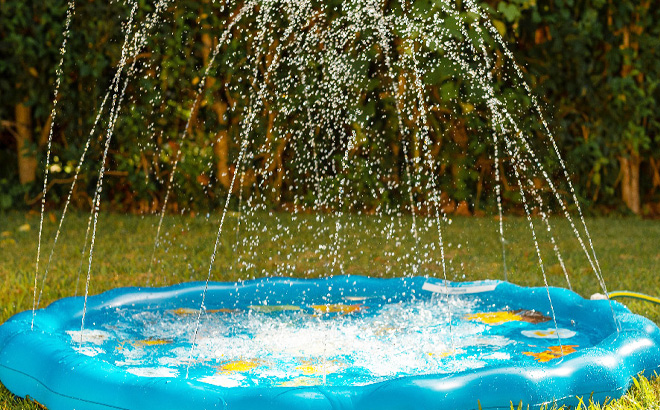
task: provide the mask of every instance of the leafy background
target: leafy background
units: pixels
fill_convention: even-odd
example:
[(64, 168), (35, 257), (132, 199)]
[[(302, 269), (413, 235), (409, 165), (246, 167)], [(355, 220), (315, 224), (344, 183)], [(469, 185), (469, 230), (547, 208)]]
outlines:
[[(593, 214), (634, 213), (649, 217), (660, 216), (660, 87), (660, 9), (650, 1), (581, 0), (492, 0), (481, 4), (506, 39), (543, 109), (571, 173), (580, 200)], [(230, 42), (223, 48), (193, 119), (189, 139), (179, 144), (203, 70), (217, 37), (237, 8), (206, 0), (180, 0), (166, 9), (164, 20), (137, 58), (138, 73), (128, 86), (127, 96), (110, 149), (102, 205), (116, 211), (142, 213), (159, 211), (177, 150), (181, 148), (182, 156), (169, 209), (199, 212), (220, 206), (229, 186), (239, 148), (239, 126), (246, 113), (250, 66), (260, 49), (262, 70), (276, 46), (256, 43), (254, 17), (244, 19), (234, 28)], [(42, 1), (0, 0), (0, 209), (38, 208), (43, 177), (52, 99), (67, 4), (65, 0)], [(130, 8), (126, 2), (77, 2), (64, 66), (55, 124), (47, 206), (58, 207), (65, 199), (86, 138), (121, 55), (122, 29)], [(440, 161), (436, 171), (447, 213), (480, 214), (496, 212), (492, 147), (487, 144), (489, 115), (485, 108), (470, 101), (470, 83), (442, 69), (442, 52), (421, 53), (422, 63), (434, 68), (424, 75), (424, 87), (432, 113), (429, 123), (433, 155)], [(356, 60), (368, 62), (353, 68), (364, 80), (344, 86), (355, 98), (347, 110), (369, 119), (369, 130), (354, 124), (360, 152), (339, 178), (325, 179), (325, 192), (338, 191), (341, 177), (351, 185), (352, 205), (369, 212), (381, 206), (404, 207), (405, 193), (383, 190), (384, 180), (402, 180), (405, 159), (392, 97), (377, 98), (389, 90), (385, 73), (372, 62), (382, 64), (378, 49), (356, 50)], [(254, 192), (260, 185), (266, 206), (275, 210), (291, 210), (296, 194), (315, 201), (307, 185), (293, 190), (282, 175), (296, 176), (296, 146), (277, 130), (295, 128), (299, 118), (271, 114), (304, 101), (302, 84), (297, 84), (285, 101), (273, 94), (255, 126), (260, 155), (253, 158), (254, 165), (268, 168), (264, 175), (248, 174), (239, 190)], [(541, 134), (538, 118), (527, 115), (518, 107), (530, 104), (524, 88), (513, 85), (502, 51), (491, 45), (496, 64), (495, 86), (531, 133)], [(103, 117), (74, 193), (72, 205), (79, 208), (91, 207), (107, 120)], [(387, 13), (397, 14), (408, 8), (421, 15), (439, 12), (439, 1), (419, 0), (409, 3), (385, 1)], [(504, 207), (510, 212), (521, 212), (519, 192), (504, 172)], [(406, 34), (399, 33), (392, 43), (396, 61), (405, 55)], [(326, 13), (340, 13), (342, 1), (311, 2)], [(324, 87), (310, 74), (311, 100), (321, 101)], [(143, 21), (154, 5), (148, 0), (139, 0), (136, 22)], [(556, 176), (560, 174), (556, 158), (545, 154), (542, 161)], [(310, 62), (310, 73), (322, 71)]]

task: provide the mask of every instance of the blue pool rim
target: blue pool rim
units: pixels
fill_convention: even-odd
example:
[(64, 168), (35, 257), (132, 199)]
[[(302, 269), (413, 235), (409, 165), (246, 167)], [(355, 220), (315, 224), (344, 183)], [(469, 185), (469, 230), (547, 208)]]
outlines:
[[(224, 409), (237, 410), (260, 409), (324, 410), (375, 409), (509, 409), (520, 402), (536, 409), (547, 404), (576, 405), (579, 397), (600, 402), (623, 395), (637, 375), (653, 376), (660, 368), (660, 329), (650, 320), (632, 313), (620, 303), (603, 300), (587, 300), (566, 288), (549, 288), (556, 315), (595, 326), (605, 335), (599, 344), (551, 362), (520, 365), (507, 364), (446, 374), (402, 377), (362, 386), (264, 387), (225, 388), (183, 379), (142, 378), (101, 360), (76, 353), (67, 342), (50, 335), (65, 331), (65, 324), (81, 318), (83, 302), (81, 296), (62, 299), (37, 312), (34, 327), (31, 331), (32, 312), (23, 312), (12, 317), (0, 327), (0, 381), (13, 393), (22, 397), (28, 396), (52, 410), (165, 409)], [(267, 289), (278, 294), (305, 295), (309, 300), (327, 295), (329, 287), (345, 296), (358, 295), (396, 295), (405, 292), (423, 293), (422, 286), (431, 279), (421, 277), (385, 279), (349, 275), (317, 279), (266, 278), (240, 282), (216, 282), (209, 285), (206, 306), (210, 309), (214, 302), (224, 306), (254, 301)], [(140, 307), (155, 306), (175, 298), (181, 304), (199, 307), (204, 283), (194, 282), (162, 288), (119, 288), (88, 298), (88, 312), (122, 306)], [(547, 314), (550, 308), (545, 288), (527, 288), (500, 281), (480, 281), (497, 287), (479, 297), (512, 302)], [(469, 286), (475, 282), (447, 283), (448, 287)], [(616, 331), (612, 311), (616, 317), (620, 331)]]

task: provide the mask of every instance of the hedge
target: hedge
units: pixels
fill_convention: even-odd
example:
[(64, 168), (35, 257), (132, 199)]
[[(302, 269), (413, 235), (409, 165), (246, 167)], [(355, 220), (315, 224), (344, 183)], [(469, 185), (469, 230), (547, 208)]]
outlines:
[[(167, 209), (200, 211), (223, 206), (227, 191), (233, 190), (232, 205), (249, 196), (267, 209), (344, 208), (350, 211), (410, 210), (410, 194), (421, 213), (431, 200), (431, 182), (437, 186), (444, 212), (497, 213), (495, 167), (501, 169), (504, 208), (514, 212), (522, 210), (522, 192), (512, 170), (516, 165), (503, 140), (498, 147), (502, 163), (494, 161), (493, 120), (481, 83), (456, 67), (456, 59), (440, 40), (452, 43), (470, 68), (484, 67), (478, 48), (481, 43), (492, 58), (492, 86), (505, 110), (513, 115), (561, 192), (569, 192), (561, 167), (534, 106), (505, 51), (467, 0), (449, 4), (438, 0), (396, 1), (261, 1), (256, 4), (202, 0), (168, 1), (158, 24), (146, 34), (144, 47), (129, 52), (123, 72), (133, 69), (110, 141), (102, 205), (120, 211), (156, 212), (162, 207), (177, 153), (181, 152)], [(651, 2), (510, 0), (478, 4), (505, 40), (532, 91), (565, 160), (579, 199), (591, 212), (604, 213), (623, 210), (651, 216), (660, 214), (660, 54), (660, 9)], [(73, 207), (90, 208), (111, 120), (112, 92), (96, 126), (84, 164), (78, 163), (104, 97), (119, 66), (126, 30), (142, 32), (156, 7), (153, 1), (76, 2), (64, 58), (55, 121), (50, 119), (68, 1), (0, 0), (0, 205), (0, 209), (38, 207), (43, 182), (48, 136), (52, 121), (53, 145), (49, 168), (48, 206), (63, 205), (78, 165), (82, 168), (72, 198)], [(235, 169), (249, 115), (255, 116), (241, 169)], [(383, 43), (377, 22), (378, 13), (391, 17), (393, 32)], [(228, 35), (205, 83), (203, 73), (224, 30)], [(525, 175), (549, 198), (547, 183), (537, 171)], [(320, 158), (310, 154), (310, 137), (316, 145)], [(426, 164), (424, 149), (434, 162)], [(204, 91), (194, 105), (200, 87)]]

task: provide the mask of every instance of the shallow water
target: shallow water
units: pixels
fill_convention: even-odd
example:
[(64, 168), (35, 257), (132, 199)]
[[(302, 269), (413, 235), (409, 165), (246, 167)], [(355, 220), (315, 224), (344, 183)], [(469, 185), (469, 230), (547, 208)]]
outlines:
[(404, 376), (451, 373), (503, 365), (559, 362), (562, 357), (598, 343), (598, 336), (587, 329), (580, 329), (570, 321), (559, 321), (561, 347), (552, 321), (546, 314), (506, 305), (487, 304), (474, 295), (444, 297), (440, 294), (421, 298), (411, 295), (408, 299), (394, 302), (375, 297), (345, 297), (320, 304), (262, 304), (207, 310), (202, 316), (195, 348), (190, 354), (198, 309), (173, 305), (146, 309), (124, 307), (93, 312), (81, 340), (80, 329), (67, 331), (72, 348), (82, 354), (105, 361), (136, 375), (146, 377), (188, 378), (195, 381), (226, 387), (271, 386), (358, 386)]

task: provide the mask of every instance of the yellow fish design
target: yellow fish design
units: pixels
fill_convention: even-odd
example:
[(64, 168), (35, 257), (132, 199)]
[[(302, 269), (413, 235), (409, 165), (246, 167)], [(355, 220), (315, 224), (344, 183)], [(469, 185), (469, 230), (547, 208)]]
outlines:
[(186, 308), (179, 308), (175, 309), (169, 310), (166, 312), (172, 314), (179, 316), (183, 316), (196, 314), (200, 313), (198, 309)]
[(273, 313), (287, 311), (297, 311), (301, 309), (299, 306), (291, 305), (251, 305), (248, 309), (261, 313)]
[(298, 366), (295, 368), (300, 371), (302, 374), (307, 375), (315, 375), (323, 372), (322, 371), (318, 366), (317, 366), (313, 364), (306, 364)]
[(523, 354), (534, 357), (538, 362), (544, 363), (576, 352), (575, 348), (579, 345), (567, 345), (563, 346), (551, 346), (546, 350), (542, 352), (523, 352)]
[(322, 314), (337, 313), (343, 315), (345, 315), (360, 312), (368, 308), (361, 304), (353, 304), (349, 305), (343, 304), (326, 304), (324, 305), (312, 305), (311, 307), (318, 313)]
[(438, 352), (428, 352), (427, 354), (430, 356), (438, 359), (445, 358), (451, 355), (451, 356), (464, 353), (465, 351), (461, 349), (457, 349), (455, 350), (446, 351)]
[(141, 340), (130, 342), (131, 345), (137, 348), (141, 347), (156, 346), (171, 344), (172, 342), (171, 340), (159, 339), (147, 339), (145, 340)]
[(247, 372), (259, 366), (263, 363), (257, 360), (239, 360), (237, 361), (233, 361), (227, 362), (218, 367), (220, 371), (228, 373), (235, 372)]
[(238, 309), (220, 308), (221, 309), (216, 309), (206, 310), (206, 312), (210, 314), (219, 313), (233, 314), (238, 313), (241, 311)]
[(516, 321), (521, 321), (524, 319), (519, 315), (509, 311), (499, 311), (497, 312), (488, 312), (471, 314), (464, 316), (465, 320), (481, 322), (482, 323), (492, 325), (498, 325), (509, 322)]
[(301, 371), (300, 372), (305, 375), (321, 375), (325, 373), (334, 373), (341, 367), (340, 363), (335, 360), (330, 360), (328, 361), (302, 361), (301, 364), (294, 369)]
[[(185, 308), (179, 308), (175, 309), (169, 310), (166, 312), (172, 314), (179, 316), (195, 315), (199, 314), (199, 309)], [(211, 309), (202, 311), (208, 314), (221, 313), (237, 313), (241, 311), (237, 309), (219, 308), (221, 309)]]

